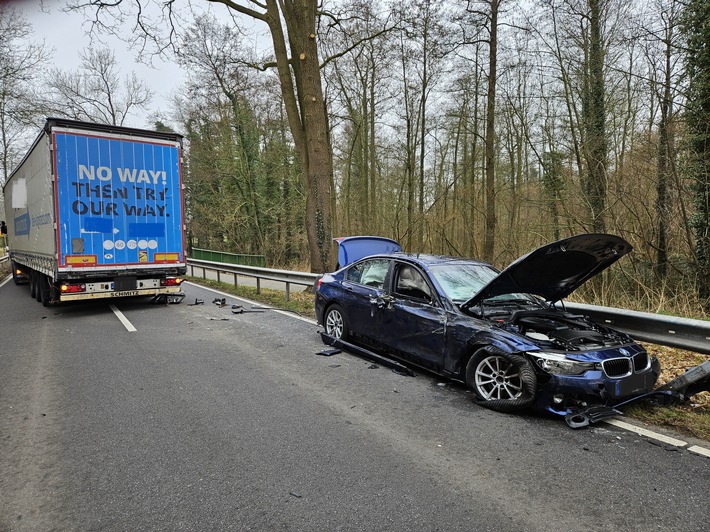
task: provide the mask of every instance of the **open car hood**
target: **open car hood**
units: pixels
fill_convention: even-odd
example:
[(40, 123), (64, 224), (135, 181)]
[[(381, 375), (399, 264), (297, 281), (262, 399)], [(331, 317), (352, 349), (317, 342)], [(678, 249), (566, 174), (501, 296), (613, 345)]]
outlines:
[(386, 253), (393, 253), (401, 251), (402, 249), (399, 243), (391, 239), (377, 236), (352, 236), (350, 237), (340, 237), (332, 239), (338, 244), (338, 269), (367, 256)]
[(541, 296), (547, 301), (555, 302), (566, 297), (588, 280), (610, 266), (632, 250), (632, 246), (622, 238), (606, 234), (582, 234), (548, 244), (517, 259), (462, 306), (464, 308), (469, 308), (488, 298), (506, 294), (525, 293)]

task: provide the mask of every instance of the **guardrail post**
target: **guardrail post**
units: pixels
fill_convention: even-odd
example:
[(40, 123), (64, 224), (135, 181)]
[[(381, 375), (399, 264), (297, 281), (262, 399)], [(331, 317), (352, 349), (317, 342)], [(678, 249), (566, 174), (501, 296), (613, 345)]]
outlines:
[(237, 287), (238, 287), (238, 277), (237, 273), (235, 273), (233, 274), (234, 278), (234, 286)]
[(261, 279), (258, 277), (256, 277), (256, 293), (259, 294), (260, 294), (260, 283)]
[(288, 282), (285, 283), (286, 288), (285, 293), (285, 300), (288, 301), (289, 301), (290, 295), (290, 283)]
[(217, 271), (217, 281), (218, 283), (221, 282), (221, 273), (218, 269)]
[(206, 279), (206, 272), (207, 270), (204, 266), (202, 270), (202, 275), (203, 279), (207, 280)]

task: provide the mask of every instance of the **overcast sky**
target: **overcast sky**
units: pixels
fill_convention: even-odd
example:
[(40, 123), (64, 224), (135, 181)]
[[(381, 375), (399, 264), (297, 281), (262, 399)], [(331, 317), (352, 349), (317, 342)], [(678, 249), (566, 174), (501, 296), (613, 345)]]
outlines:
[[(67, 14), (61, 11), (60, 7), (66, 3), (61, 0), (11, 0), (11, 5), (20, 9), (33, 27), (37, 41), (44, 39), (47, 45), (54, 50), (54, 65), (64, 70), (76, 70), (80, 65), (80, 52), (93, 43), (86, 33), (88, 27), (80, 13)], [(183, 75), (179, 66), (156, 59), (152, 68), (136, 61), (135, 55), (128, 49), (127, 45), (117, 38), (102, 36), (101, 38), (114, 52), (121, 66), (122, 77), (134, 70), (138, 77), (146, 82), (154, 94), (150, 106), (152, 111), (161, 111), (166, 115), (169, 110), (169, 99), (179, 88), (183, 80)], [(130, 116), (125, 125), (134, 127), (153, 128), (153, 123), (147, 113)], [(101, 43), (94, 40), (93, 45), (97, 48), (103, 47)]]

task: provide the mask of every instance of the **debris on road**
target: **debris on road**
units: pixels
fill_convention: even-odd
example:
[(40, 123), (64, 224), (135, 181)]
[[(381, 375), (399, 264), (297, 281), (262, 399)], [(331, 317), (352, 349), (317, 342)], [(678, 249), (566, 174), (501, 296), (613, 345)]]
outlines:
[(325, 349), (316, 353), (316, 355), (325, 356), (332, 356), (336, 354), (343, 352), (339, 349)]
[(337, 348), (343, 349), (354, 355), (362, 357), (393, 369), (396, 373), (407, 376), (415, 376), (414, 372), (406, 366), (398, 362), (359, 346), (352, 344), (341, 339), (337, 339), (321, 331), (320, 334), (324, 344)]
[(155, 295), (151, 300), (151, 303), (160, 304), (177, 304), (181, 303), (186, 296), (185, 292), (169, 293), (168, 295), (167, 293)]
[(268, 309), (266, 309), (261, 307), (251, 307), (251, 309), (245, 309), (245, 308), (241, 306), (243, 305), (233, 304), (231, 308), (233, 310), (231, 310), (233, 314), (240, 314), (250, 312), (263, 312)]

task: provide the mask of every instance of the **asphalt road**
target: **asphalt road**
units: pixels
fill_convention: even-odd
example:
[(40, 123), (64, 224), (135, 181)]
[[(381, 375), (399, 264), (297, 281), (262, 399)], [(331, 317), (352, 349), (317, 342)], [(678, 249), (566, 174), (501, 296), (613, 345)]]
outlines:
[[(476, 406), (464, 389), (422, 372), (410, 378), (345, 353), (324, 358), (317, 325), (271, 310), (236, 315), (211, 303), (216, 294), (189, 284), (182, 305), (153, 305), (141, 300), (115, 300), (44, 308), (29, 297), (27, 286), (0, 285), (0, 531), (113, 530), (477, 531), (594, 531), (707, 530), (710, 513), (710, 459), (604, 425), (574, 432), (558, 419), (498, 414)], [(121, 323), (110, 304), (127, 320)], [(199, 297), (205, 305), (190, 306)]]

